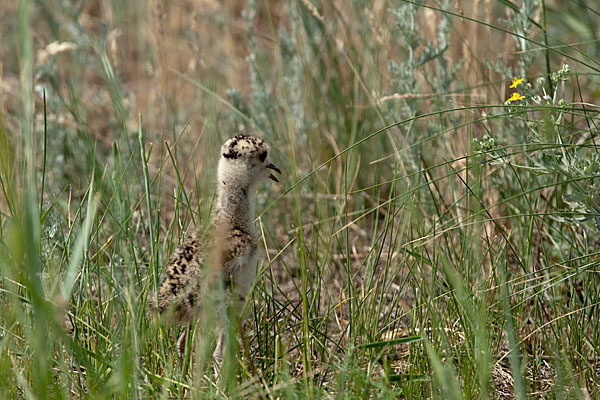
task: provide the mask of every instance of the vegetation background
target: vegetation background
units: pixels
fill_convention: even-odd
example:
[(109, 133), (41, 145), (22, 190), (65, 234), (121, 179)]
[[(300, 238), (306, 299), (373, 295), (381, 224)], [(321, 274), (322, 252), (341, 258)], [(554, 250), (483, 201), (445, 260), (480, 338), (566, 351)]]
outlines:
[[(590, 0), (379, 0), (367, 1), (149, 0), (19, 0), (0, 3), (0, 397), (5, 398), (515, 398), (600, 398), (599, 137), (600, 85), (600, 4)], [(199, 341), (183, 363), (176, 356), (175, 341), (183, 328), (163, 323), (148, 309), (168, 257), (192, 226), (206, 224), (214, 194), (213, 179), (220, 144), (230, 135), (258, 131), (272, 146), (271, 158), (283, 171), (281, 184), (260, 188), (257, 220), (264, 249), (257, 285), (244, 313), (246, 346), (232, 339), (220, 379), (214, 377), (209, 359), (211, 340)], [(211, 320), (209, 315), (195, 331), (197, 338)], [(234, 320), (229, 335), (236, 337)]]

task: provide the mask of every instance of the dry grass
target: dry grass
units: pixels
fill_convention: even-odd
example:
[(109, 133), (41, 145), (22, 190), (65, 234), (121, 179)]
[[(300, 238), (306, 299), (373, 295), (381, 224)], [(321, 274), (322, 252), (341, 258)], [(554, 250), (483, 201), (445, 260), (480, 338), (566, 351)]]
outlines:
[[(506, 4), (534, 4), (485, 0), (413, 3), (375, 0), (367, 4), (344, 1), (257, 2), (196, 0), (115, 2), (92, 0), (70, 5), (48, 0), (34, 3), (29, 25), (34, 57), (34, 93), (22, 88), (23, 43), (16, 1), (0, 4), (0, 113), (3, 125), (0, 129), (0, 221), (2, 236), (0, 301), (8, 310), (0, 316), (0, 362), (10, 366), (11, 374), (0, 374), (0, 381), (11, 395), (45, 397), (176, 397), (192, 386), (197, 397), (328, 397), (490, 397), (597, 396), (598, 333), (597, 248), (600, 238), (594, 223), (572, 221), (581, 215), (597, 217), (595, 147), (598, 122), (598, 11), (584, 2), (542, 1), (528, 13), (530, 26), (522, 33), (515, 22), (524, 16)], [(204, 375), (199, 357), (180, 370), (171, 341), (178, 335), (144, 313), (166, 257), (193, 223), (204, 224), (210, 209), (217, 148), (225, 137), (250, 130), (264, 134), (285, 174), (282, 184), (258, 200), (265, 253), (264, 269), (247, 312), (248, 338), (254, 364), (244, 354), (219, 383)], [(38, 193), (41, 271), (51, 277), (42, 296), (49, 305), (46, 322), (54, 357), (44, 355), (25, 331), (38, 312), (20, 303), (35, 293), (27, 278), (14, 273), (33, 256), (19, 246), (17, 222), (29, 215), (24, 188)], [(22, 100), (34, 100), (34, 142), (36, 182), (26, 176)], [(536, 96), (551, 85), (534, 83), (567, 62), (571, 66), (553, 104), (537, 104)], [(52, 297), (67, 269), (80, 271), (68, 311)], [(504, 107), (512, 77), (522, 76), (534, 86), (515, 89), (527, 96), (522, 106)], [(45, 394), (27, 384), (53, 359)], [(93, 210), (94, 193), (98, 193), (98, 213), (87, 236), (83, 219)], [(66, 315), (71, 327), (67, 331), (48, 322)], [(578, 194), (582, 206), (574, 210), (566, 200)], [(419, 339), (396, 346), (394, 340), (413, 335)], [(81, 237), (82, 261), (73, 264)], [(558, 139), (547, 133), (551, 119)], [(41, 176), (46, 183), (40, 198)]]

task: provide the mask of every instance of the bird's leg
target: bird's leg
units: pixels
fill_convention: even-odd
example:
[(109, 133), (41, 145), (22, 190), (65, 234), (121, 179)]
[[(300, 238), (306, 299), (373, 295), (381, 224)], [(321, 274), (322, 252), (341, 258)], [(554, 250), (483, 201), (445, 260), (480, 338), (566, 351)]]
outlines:
[(251, 356), (249, 350), (249, 348), (245, 339), (245, 325), (242, 321), (239, 326), (239, 333), (244, 354), (246, 357), (250, 371), (253, 375), (257, 376), (257, 372)]
[(216, 324), (215, 330), (217, 335), (216, 345), (213, 353), (213, 357), (215, 361), (214, 365), (215, 375), (217, 375), (221, 368), (223, 362), (223, 358), (225, 335), (225, 327), (229, 326), (227, 315), (228, 309), (228, 305), (231, 301), (231, 293), (230, 289), (224, 291), (224, 298), (219, 300), (219, 306), (223, 308), (223, 313), (221, 317)]
[(184, 362), (185, 352), (187, 333), (189, 329), (189, 325), (188, 327), (187, 325), (185, 329), (177, 341), (177, 351), (180, 359), (182, 363)]
[(224, 334), (224, 330), (221, 324), (217, 328), (217, 341), (215, 349), (213, 353), (213, 357), (215, 361), (213, 365), (214, 371), (215, 376), (218, 376), (222, 365), (223, 359), (223, 352)]
[[(190, 330), (190, 325), (187, 325), (177, 341), (177, 350), (179, 358), (180, 358), (182, 373), (183, 376), (186, 376), (188, 371), (188, 365), (185, 361), (185, 351), (187, 335), (189, 328)], [(187, 388), (182, 386), (182, 396), (185, 398), (187, 395)]]
[(215, 372), (219, 372), (218, 371), (222, 365), (223, 357), (224, 330), (221, 324), (217, 328), (217, 341), (215, 349), (213, 353), (213, 357), (215, 361)]

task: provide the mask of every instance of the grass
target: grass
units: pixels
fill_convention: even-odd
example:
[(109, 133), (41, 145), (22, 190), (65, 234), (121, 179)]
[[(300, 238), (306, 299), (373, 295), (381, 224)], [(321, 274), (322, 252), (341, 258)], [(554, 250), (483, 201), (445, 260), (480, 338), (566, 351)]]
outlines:
[[(22, 0), (1, 5), (0, 88), (0, 398), (594, 398), (600, 396), (600, 336), (598, 158), (600, 55), (598, 7), (588, 1), (522, 0), (327, 2), (162, 2), (63, 2)], [(271, 159), (283, 170), (281, 185), (266, 185), (259, 191), (257, 224), (264, 250), (254, 291), (243, 316), (229, 316), (228, 337), (239, 338), (238, 329), (245, 320), (245, 341), (230, 340), (219, 380), (212, 373), (211, 315), (203, 316), (189, 336), (186, 361), (178, 361), (175, 342), (183, 328), (160, 321), (149, 309), (167, 259), (193, 226), (206, 227), (214, 195), (215, 151), (229, 135), (258, 131), (272, 147)], [(518, 87), (509, 88), (513, 78), (525, 78)], [(514, 91), (524, 99), (506, 103)]]

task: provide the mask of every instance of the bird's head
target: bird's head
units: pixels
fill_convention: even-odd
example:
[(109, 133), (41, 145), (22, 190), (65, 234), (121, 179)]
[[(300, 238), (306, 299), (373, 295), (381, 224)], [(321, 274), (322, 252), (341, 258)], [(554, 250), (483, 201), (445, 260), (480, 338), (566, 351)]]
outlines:
[(221, 147), (221, 155), (218, 168), (218, 178), (220, 183), (228, 185), (251, 186), (267, 178), (271, 179), (276, 182), (280, 182), (277, 178), (271, 171), (282, 173), (277, 167), (269, 161), (269, 146), (261, 139), (257, 137), (245, 135), (239, 135), (227, 140)]

